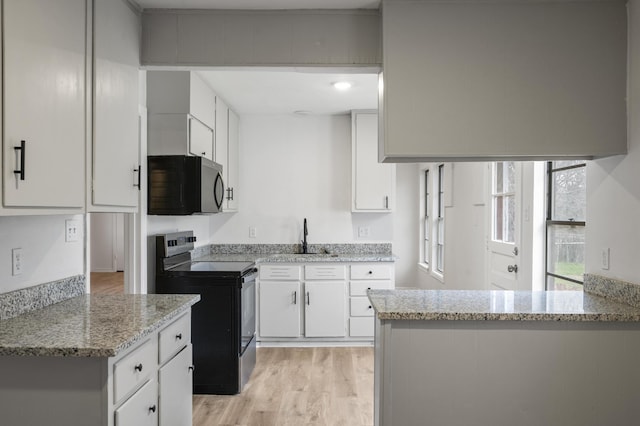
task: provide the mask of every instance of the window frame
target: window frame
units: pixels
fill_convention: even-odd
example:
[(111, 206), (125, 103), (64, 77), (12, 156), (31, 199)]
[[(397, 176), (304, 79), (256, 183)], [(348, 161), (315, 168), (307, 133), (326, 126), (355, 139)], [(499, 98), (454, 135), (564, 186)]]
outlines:
[(580, 285), (584, 285), (584, 282), (570, 277), (555, 273), (549, 271), (549, 247), (550, 229), (554, 226), (586, 227), (586, 220), (581, 221), (573, 220), (559, 220), (553, 219), (554, 198), (554, 184), (553, 173), (561, 172), (579, 168), (586, 168), (586, 159), (580, 163), (554, 168), (554, 162), (549, 160), (546, 164), (546, 177), (547, 181), (546, 200), (545, 232), (544, 281), (544, 289), (549, 292), (549, 277), (561, 279)]

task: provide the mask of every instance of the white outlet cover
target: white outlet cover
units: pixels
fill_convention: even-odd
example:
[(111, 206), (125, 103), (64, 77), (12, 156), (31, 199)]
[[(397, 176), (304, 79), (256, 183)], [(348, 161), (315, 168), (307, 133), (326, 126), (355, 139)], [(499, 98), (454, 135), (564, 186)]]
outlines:
[(77, 242), (79, 239), (80, 230), (79, 227), (79, 222), (75, 220), (65, 220), (65, 242)]

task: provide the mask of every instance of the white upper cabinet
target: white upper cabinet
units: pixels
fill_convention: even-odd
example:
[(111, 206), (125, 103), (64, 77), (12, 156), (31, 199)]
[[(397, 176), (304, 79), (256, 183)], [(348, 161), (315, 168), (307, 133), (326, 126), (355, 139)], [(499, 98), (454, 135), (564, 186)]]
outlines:
[(3, 206), (8, 207), (26, 207), (69, 208), (82, 211), (85, 204), (85, 111), (86, 91), (86, 0), (4, 0), (3, 5), (2, 30), (3, 44), (3, 102), (4, 106), (3, 135)]
[(398, 0), (382, 0), (383, 81), (380, 108), (384, 133), (380, 139), (381, 157), (385, 162), (420, 161), (528, 159), (575, 157), (589, 158), (627, 153), (626, 77), (627, 73), (627, 17), (625, 1), (524, 1), (458, 2)]
[(126, 211), (135, 211), (137, 207), (141, 180), (139, 152), (140, 142), (138, 86), (139, 86), (140, 20), (125, 0), (94, 1), (94, 48), (93, 52), (94, 80), (94, 136), (92, 148), (92, 176), (91, 211), (99, 211), (108, 206), (113, 210)]
[(196, 118), (211, 129), (215, 129), (215, 94), (207, 83), (196, 73), (192, 71), (161, 71), (155, 70), (147, 72), (147, 107), (150, 114), (178, 113), (189, 114)]
[(239, 132), (239, 116), (218, 96), (216, 96), (216, 125), (215, 161), (223, 166), (223, 170), (225, 186), (225, 197), (224, 212), (238, 212), (238, 207), (237, 198), (238, 188)]
[(215, 95), (211, 89), (196, 73), (188, 71), (147, 71), (147, 106), (149, 114), (148, 155), (190, 155), (201, 156), (210, 160), (214, 161), (215, 135)]
[(378, 116), (376, 112), (358, 111), (352, 111), (352, 212), (389, 212), (394, 209), (395, 203), (396, 172), (394, 164), (382, 164), (378, 162)]

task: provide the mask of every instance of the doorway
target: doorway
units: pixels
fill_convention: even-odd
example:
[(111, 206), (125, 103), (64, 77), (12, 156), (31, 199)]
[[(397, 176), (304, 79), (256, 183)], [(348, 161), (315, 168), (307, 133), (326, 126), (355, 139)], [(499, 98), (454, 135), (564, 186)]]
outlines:
[(124, 294), (125, 248), (125, 213), (91, 213), (89, 222), (91, 239), (90, 240), (90, 290), (92, 294)]

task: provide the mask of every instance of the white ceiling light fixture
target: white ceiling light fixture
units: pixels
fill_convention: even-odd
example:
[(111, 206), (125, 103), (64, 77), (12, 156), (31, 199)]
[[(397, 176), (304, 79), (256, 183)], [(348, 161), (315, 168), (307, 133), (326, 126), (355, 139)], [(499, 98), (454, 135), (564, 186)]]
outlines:
[(345, 81), (340, 81), (332, 83), (333, 86), (336, 90), (343, 91), (349, 90), (352, 86), (353, 85), (349, 82)]

